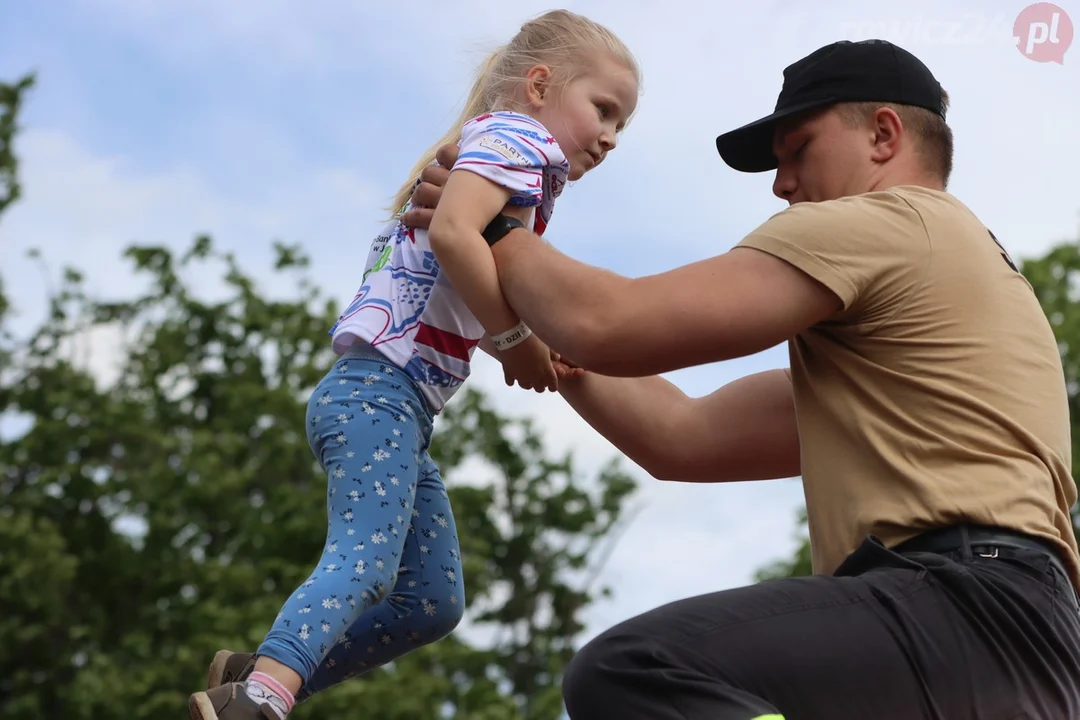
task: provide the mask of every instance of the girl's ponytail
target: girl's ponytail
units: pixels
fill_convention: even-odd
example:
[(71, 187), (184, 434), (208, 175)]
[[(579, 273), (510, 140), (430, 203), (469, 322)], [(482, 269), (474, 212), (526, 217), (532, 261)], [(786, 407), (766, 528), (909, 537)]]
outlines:
[(493, 77), (497, 74), (498, 66), (502, 56), (502, 48), (492, 53), (478, 69), (475, 81), (466, 99), (463, 109), (454, 125), (424, 153), (409, 172), (408, 179), (399, 189), (394, 197), (392, 211), (395, 216), (403, 211), (411, 196), (417, 179), (422, 171), (435, 160), (438, 149), (443, 145), (456, 143), (460, 140), (461, 128), (469, 120), (490, 110), (494, 100), (491, 90)]

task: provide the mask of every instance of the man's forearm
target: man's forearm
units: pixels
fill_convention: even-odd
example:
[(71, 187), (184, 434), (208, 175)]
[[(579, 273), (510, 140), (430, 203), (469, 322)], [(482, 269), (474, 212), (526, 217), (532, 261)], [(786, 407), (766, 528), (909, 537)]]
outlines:
[(584, 420), (651, 475), (659, 480), (683, 482), (735, 482), (793, 477), (801, 472), (801, 457), (797, 418), (790, 379), (784, 370), (767, 370), (734, 380), (706, 396), (693, 399), (662, 377), (620, 378), (592, 374), (561, 380), (558, 390)]
[(581, 376), (560, 380), (559, 392), (573, 409), (591, 426), (625, 455), (655, 477), (663, 479), (677, 446), (675, 439), (681, 416), (692, 401), (677, 386), (658, 376), (635, 378), (616, 378), (588, 372)]
[(574, 361), (588, 366), (597, 353), (613, 323), (620, 323), (620, 303), (629, 294), (628, 286), (632, 280), (576, 260), (560, 252), (533, 234), (519, 229), (510, 233), (492, 248), (504, 296), (522, 320), (553, 349)]

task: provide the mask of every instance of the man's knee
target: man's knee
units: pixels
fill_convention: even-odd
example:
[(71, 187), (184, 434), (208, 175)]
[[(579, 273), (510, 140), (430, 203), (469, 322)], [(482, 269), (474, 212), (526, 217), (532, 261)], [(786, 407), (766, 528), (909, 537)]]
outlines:
[(601, 636), (587, 643), (572, 657), (565, 670), (562, 681), (562, 691), (564, 703), (568, 714), (573, 718), (587, 718), (596, 696), (603, 691), (597, 684), (597, 677), (601, 674), (600, 670), (601, 664), (607, 665), (606, 657), (611, 651), (608, 645)]
[(613, 717), (663, 719), (671, 718), (706, 717), (722, 720), (729, 718), (764, 720), (784, 720), (762, 697), (740, 687), (723, 673), (710, 666), (705, 666), (695, 653), (684, 652), (682, 643), (659, 633), (663, 629), (644, 627), (640, 620), (616, 626), (588, 643), (572, 658), (564, 674), (562, 685), (563, 698), (568, 715), (574, 720), (606, 720)]
[(587, 643), (577, 652), (568, 664), (562, 680), (562, 691), (567, 710), (575, 720), (604, 717), (611, 711), (612, 692), (623, 694), (630, 692), (635, 684), (635, 678), (647, 664), (647, 658), (650, 653), (648, 640), (628, 626), (619, 625), (603, 633)]

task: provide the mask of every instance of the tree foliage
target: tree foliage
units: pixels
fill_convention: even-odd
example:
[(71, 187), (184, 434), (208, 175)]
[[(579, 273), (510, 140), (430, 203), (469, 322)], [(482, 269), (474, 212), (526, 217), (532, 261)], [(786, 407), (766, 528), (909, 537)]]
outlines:
[[(18, 163), (13, 147), (18, 128), (19, 113), (27, 93), (34, 83), (34, 76), (28, 75), (12, 84), (0, 82), (0, 218), (6, 208), (20, 197), (21, 187), (18, 178)], [(4, 330), (2, 322), (8, 311), (8, 302), (3, 291), (2, 277), (0, 280), (0, 339), (2, 339)], [(6, 366), (8, 361), (3, 354), (3, 347), (0, 345), (0, 370)]]
[[(237, 260), (200, 236), (182, 254), (148, 244), (130, 247), (124, 257), (144, 288), (133, 297), (105, 299), (89, 296), (78, 268), (65, 268), (43, 323), (26, 339), (0, 339), (0, 415), (16, 421), (18, 431), (0, 437), (0, 715), (9, 720), (183, 717), (188, 694), (202, 686), (208, 661), (218, 648), (254, 650), (290, 592), (317, 562), (325, 537), (325, 481), (312, 457), (302, 425), (308, 392), (331, 364), (327, 332), (336, 312), (306, 274), (307, 260), (297, 247), (274, 245), (273, 294), (259, 287)], [(375, 716), (389, 720), (554, 720), (562, 712), (559, 679), (582, 627), (581, 614), (604, 590), (591, 584), (635, 483), (614, 464), (588, 479), (575, 472), (572, 457), (551, 458), (531, 422), (499, 416), (480, 392), (464, 391), (437, 420), (432, 454), (443, 468), (460, 529), (470, 623), (490, 640), (470, 642), (460, 633), (299, 705), (295, 719)], [(18, 196), (14, 157), (8, 151), (21, 91), (3, 85), (2, 179), (9, 202)], [(89, 339), (98, 351), (89, 364), (75, 351)]]
[(0, 214), (20, 197), (21, 187), (18, 181), (18, 162), (12, 146), (17, 133), (19, 112), (27, 92), (33, 86), (35, 79), (33, 75), (28, 75), (11, 84), (0, 82)]
[[(1071, 427), (1073, 467), (1072, 472), (1074, 481), (1080, 487), (1080, 413), (1080, 236), (1075, 240), (1062, 242), (1051, 248), (1044, 256), (1025, 260), (1020, 264), (1020, 269), (1031, 285), (1052, 328), (1059, 345), (1068, 391)], [(756, 576), (758, 580), (806, 575), (812, 573), (809, 541), (806, 531), (806, 513), (804, 508), (798, 516), (798, 548), (791, 558), (777, 561), (761, 569)], [(1074, 527), (1080, 535), (1080, 506), (1073, 506), (1072, 513)]]
[(796, 538), (798, 544), (795, 552), (791, 558), (778, 560), (768, 564), (755, 573), (755, 579), (761, 581), (779, 578), (804, 576), (812, 574), (812, 561), (810, 545), (806, 530), (807, 516), (806, 510), (803, 508), (798, 512)]

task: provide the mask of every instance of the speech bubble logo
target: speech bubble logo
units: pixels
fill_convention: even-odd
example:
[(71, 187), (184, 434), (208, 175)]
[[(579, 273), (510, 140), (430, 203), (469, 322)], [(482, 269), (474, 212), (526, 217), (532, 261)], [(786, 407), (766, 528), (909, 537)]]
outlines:
[(1022, 10), (1014, 22), (1013, 35), (1017, 48), (1028, 59), (1041, 63), (1054, 62), (1063, 65), (1064, 56), (1073, 39), (1074, 30), (1072, 22), (1066, 11), (1053, 3), (1041, 2), (1028, 6)]

